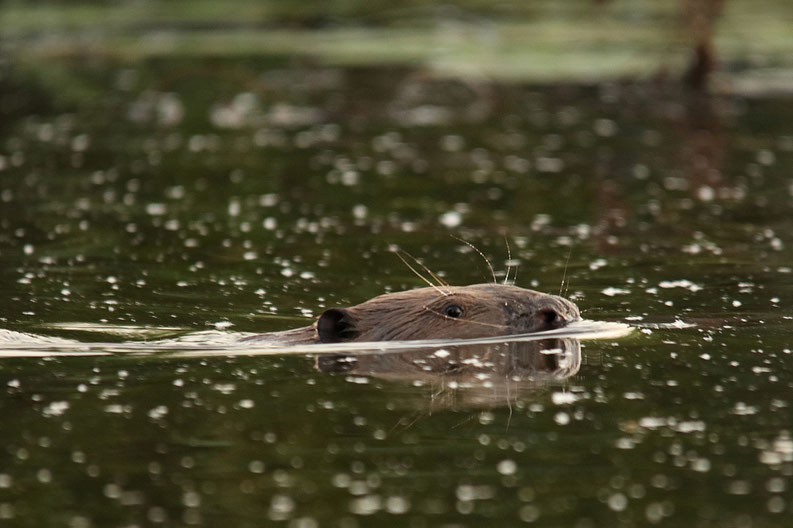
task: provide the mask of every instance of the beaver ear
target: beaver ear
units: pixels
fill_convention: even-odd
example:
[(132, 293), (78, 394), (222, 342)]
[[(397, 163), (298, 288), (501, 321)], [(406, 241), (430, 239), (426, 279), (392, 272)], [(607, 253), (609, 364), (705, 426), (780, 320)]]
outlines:
[(316, 327), (321, 343), (335, 343), (353, 340), (360, 334), (357, 330), (355, 326), (354, 320), (349, 310), (340, 308), (333, 308), (325, 311), (318, 319)]

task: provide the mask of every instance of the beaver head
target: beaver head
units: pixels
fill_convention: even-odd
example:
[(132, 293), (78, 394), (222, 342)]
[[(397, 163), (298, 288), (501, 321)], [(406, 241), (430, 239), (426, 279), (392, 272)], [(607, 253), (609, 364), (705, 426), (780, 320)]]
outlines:
[(331, 343), (350, 341), (415, 340), (422, 339), (466, 339), (527, 333), (558, 328), (581, 318), (577, 306), (564, 298), (514, 286), (498, 284), (479, 284), (460, 287), (447, 286), (417, 289), (382, 295), (350, 308), (332, 308), (325, 311), (314, 324), (320, 342)]

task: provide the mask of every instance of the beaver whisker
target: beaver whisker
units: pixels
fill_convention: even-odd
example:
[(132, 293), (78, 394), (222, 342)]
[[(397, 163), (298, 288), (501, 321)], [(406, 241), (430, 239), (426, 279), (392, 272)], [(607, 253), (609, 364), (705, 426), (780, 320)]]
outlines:
[(506, 285), (508, 284), (509, 277), (511, 269), (511, 252), (508, 240), (508, 238), (505, 234), (504, 237), (505, 242), (506, 246), (508, 259), (507, 257), (507, 267), (505, 277), (503, 284)]
[(412, 266), (407, 261), (399, 252), (395, 251), (394, 252), (396, 255), (414, 274), (420, 278), (427, 284), (434, 289), (444, 296), (448, 296), (452, 295), (451, 292), (445, 291), (438, 286), (433, 283), (425, 277)]
[(476, 247), (471, 243), (461, 238), (454, 235), (449, 235), (453, 238), (467, 245), (481, 256), (487, 265), (491, 273), (493, 280), (494, 284), (498, 283), (495, 272), (490, 262), (484, 254)]
[(429, 268), (420, 260), (408, 252), (401, 248), (396, 247), (397, 251), (401, 252), (410, 257), (413, 261), (424, 269), (438, 284), (448, 288), (451, 286)]
[(562, 280), (560, 285), (560, 289), (559, 294), (561, 297), (565, 282), (565, 281), (567, 273), (569, 261), (572, 251), (572, 245), (570, 245), (564, 268)]

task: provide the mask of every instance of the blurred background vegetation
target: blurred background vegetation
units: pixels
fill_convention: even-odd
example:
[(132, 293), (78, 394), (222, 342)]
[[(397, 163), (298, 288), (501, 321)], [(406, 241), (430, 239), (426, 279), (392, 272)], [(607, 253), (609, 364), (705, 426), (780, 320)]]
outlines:
[[(516, 240), (515, 257), (531, 263), (532, 287), (555, 290), (568, 266), (589, 295), (624, 279), (624, 269), (589, 265), (606, 253), (651, 263), (665, 279), (671, 264), (662, 252), (699, 251), (704, 235), (742, 264), (756, 259), (752, 236), (770, 240), (789, 231), (790, 101), (793, 85), (793, 14), (789, 1), (657, 0), (410, 1), (150, 0), (82, 1), (4, 0), (0, 2), (0, 238), (5, 270), (36, 269), (66, 262), (46, 280), (32, 284), (9, 270), (7, 298), (26, 300), (48, 294), (58, 299), (47, 313), (19, 304), (9, 321), (29, 321), (23, 310), (60, 322), (63, 283), (93, 299), (97, 281), (83, 267), (117, 273), (119, 260), (131, 259), (129, 281), (135, 285), (138, 304), (112, 314), (120, 322), (146, 319), (139, 306), (185, 325), (201, 325), (217, 312), (242, 318), (288, 306), (303, 320), (305, 307), (348, 303), (418, 282), (386, 249), (396, 243), (419, 255), (431, 254), (458, 283), (483, 280), (470, 258), (454, 259), (461, 243), (447, 236), (449, 231), (469, 237), (491, 254), (504, 254), (503, 236)], [(714, 74), (696, 91), (683, 82), (702, 46), (713, 47)], [(566, 260), (571, 239), (587, 244)], [(597, 304), (607, 314), (624, 312), (624, 306)], [(93, 311), (73, 318), (92, 320)]]
[(534, 0), (530, 2), (495, 2), (484, 0), (459, 0), (452, 2), (361, 0), (319, 1), (255, 0), (174, 0), (168, 1), (134, 0), (6, 0), (0, 3), (0, 30), (4, 58), (36, 64), (41, 60), (75, 56), (134, 60), (153, 55), (216, 55), (221, 56), (277, 54), (311, 57), (322, 62), (342, 65), (385, 64), (421, 65), (436, 74), (540, 82), (589, 82), (616, 79), (679, 78), (691, 63), (694, 46), (711, 32), (711, 20), (715, 20), (714, 42), (722, 75), (716, 84), (719, 89), (734, 91), (787, 89), (793, 82), (793, 7), (788, 1), (758, 0), (747, 2), (712, 0)]

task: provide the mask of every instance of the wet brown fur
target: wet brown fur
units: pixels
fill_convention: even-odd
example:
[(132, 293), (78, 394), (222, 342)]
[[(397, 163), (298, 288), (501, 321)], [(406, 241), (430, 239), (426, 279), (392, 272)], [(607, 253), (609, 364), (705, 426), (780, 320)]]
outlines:
[[(509, 285), (497, 284), (479, 284), (462, 287), (444, 286), (423, 288), (381, 295), (358, 305), (348, 308), (332, 308), (324, 312), (313, 325), (288, 331), (257, 335), (247, 339), (282, 345), (319, 343), (433, 339), (466, 339), (526, 333), (558, 328), (580, 318), (579, 310), (573, 303), (563, 298)], [(459, 318), (447, 315), (450, 306), (457, 306), (463, 311)]]

